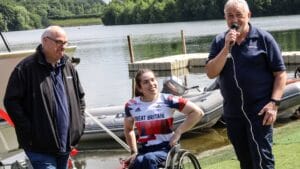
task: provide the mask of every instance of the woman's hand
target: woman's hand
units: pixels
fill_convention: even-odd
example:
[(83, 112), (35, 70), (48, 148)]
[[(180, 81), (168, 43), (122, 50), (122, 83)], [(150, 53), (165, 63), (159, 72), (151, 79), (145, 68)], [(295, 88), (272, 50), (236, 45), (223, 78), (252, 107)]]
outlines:
[(178, 144), (179, 140), (181, 136), (180, 132), (176, 131), (175, 132), (173, 136), (172, 136), (170, 140), (169, 145), (172, 147)]
[(125, 163), (126, 168), (129, 168), (130, 165), (132, 165), (137, 155), (137, 153), (134, 153), (128, 157), (125, 161), (124, 163)]

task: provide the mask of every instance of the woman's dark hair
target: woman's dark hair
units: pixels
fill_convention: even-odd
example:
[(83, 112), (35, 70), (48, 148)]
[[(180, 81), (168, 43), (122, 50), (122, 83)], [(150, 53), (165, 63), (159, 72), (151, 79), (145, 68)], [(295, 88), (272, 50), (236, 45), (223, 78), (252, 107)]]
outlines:
[(137, 89), (141, 87), (141, 77), (144, 73), (151, 72), (154, 74), (152, 70), (148, 69), (139, 69), (136, 74), (135, 77), (135, 96), (144, 96), (142, 95), (144, 94)]

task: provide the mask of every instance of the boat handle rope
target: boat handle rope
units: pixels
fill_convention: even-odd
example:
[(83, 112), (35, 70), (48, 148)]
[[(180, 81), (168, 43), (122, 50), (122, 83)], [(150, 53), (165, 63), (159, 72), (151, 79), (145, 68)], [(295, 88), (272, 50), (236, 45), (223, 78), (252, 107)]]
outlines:
[(116, 141), (124, 148), (129, 152), (130, 152), (130, 149), (128, 145), (115, 134), (110, 130), (96, 118), (90, 113), (87, 111), (85, 111), (86, 115), (87, 115), (98, 125), (106, 132)]

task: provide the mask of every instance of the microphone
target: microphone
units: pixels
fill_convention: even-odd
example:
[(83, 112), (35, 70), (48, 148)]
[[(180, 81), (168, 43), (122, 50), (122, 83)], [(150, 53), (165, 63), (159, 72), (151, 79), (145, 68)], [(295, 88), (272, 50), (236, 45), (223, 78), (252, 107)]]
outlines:
[[(230, 27), (230, 29), (233, 29), (237, 31), (239, 27), (239, 26), (237, 23), (233, 23)], [(230, 44), (231, 48), (233, 46), (235, 42), (233, 41), (231, 41)]]
[(231, 29), (238, 30), (239, 26), (237, 23), (233, 23), (230, 28)]

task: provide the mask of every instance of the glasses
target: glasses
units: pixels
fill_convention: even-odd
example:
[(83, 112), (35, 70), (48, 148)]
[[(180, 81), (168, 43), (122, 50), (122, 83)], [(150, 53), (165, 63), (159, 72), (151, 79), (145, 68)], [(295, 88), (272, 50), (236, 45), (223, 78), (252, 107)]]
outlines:
[(65, 41), (57, 40), (47, 36), (46, 38), (50, 39), (51, 40), (57, 44), (55, 45), (66, 46), (68, 43), (68, 41)]

